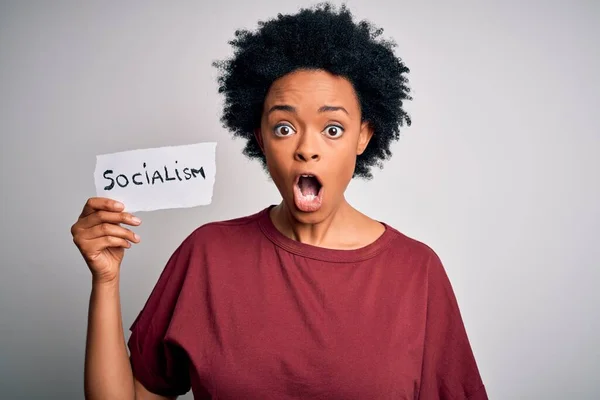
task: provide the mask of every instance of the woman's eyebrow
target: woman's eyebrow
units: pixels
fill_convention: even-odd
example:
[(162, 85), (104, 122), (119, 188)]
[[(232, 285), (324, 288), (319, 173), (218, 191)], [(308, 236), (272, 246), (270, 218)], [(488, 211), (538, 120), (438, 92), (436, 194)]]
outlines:
[(290, 105), (281, 104), (279, 105), (275, 105), (269, 109), (267, 115), (277, 110), (289, 112), (296, 113), (296, 108)]
[(348, 111), (343, 107), (339, 106), (334, 106), (326, 105), (319, 108), (318, 112), (322, 113), (323, 112), (338, 111), (342, 111), (349, 115)]
[[(270, 108), (267, 114), (269, 114), (277, 110), (289, 112), (296, 113), (296, 109), (294, 106), (283, 104), (278, 104), (280, 105), (275, 105)], [(325, 105), (318, 109), (319, 113), (335, 111), (342, 111), (348, 115), (349, 115), (348, 111), (344, 107), (338, 106)]]

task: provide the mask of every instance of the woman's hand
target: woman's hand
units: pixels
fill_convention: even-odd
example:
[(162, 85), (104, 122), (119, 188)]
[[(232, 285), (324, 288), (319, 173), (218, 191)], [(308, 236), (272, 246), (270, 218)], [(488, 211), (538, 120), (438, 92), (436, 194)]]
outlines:
[(120, 225), (124, 224), (136, 226), (142, 222), (131, 214), (123, 212), (124, 205), (116, 201), (106, 198), (93, 197), (87, 201), (76, 223), (72, 226), (71, 231), (74, 242), (80, 251), (92, 274), (94, 282), (101, 283), (110, 283), (118, 279), (120, 267), (126, 248), (130, 248), (132, 243), (139, 243), (140, 239), (133, 231)]

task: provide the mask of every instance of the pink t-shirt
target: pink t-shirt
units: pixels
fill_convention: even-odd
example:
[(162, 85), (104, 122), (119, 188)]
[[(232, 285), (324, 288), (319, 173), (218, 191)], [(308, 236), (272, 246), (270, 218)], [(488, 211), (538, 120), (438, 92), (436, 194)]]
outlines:
[(192, 389), (195, 399), (261, 399), (361, 399), (464, 399), (481, 400), (487, 397), (469, 342), (452, 288), (439, 258), (429, 247), (404, 235), (388, 225), (383, 235), (370, 245), (356, 250), (325, 249), (297, 242), (285, 236), (276, 229), (269, 216), (271, 206), (253, 215), (233, 220), (206, 224), (189, 235), (172, 255), (144, 307), (132, 326), (129, 346), (134, 376), (151, 392), (164, 395), (181, 395)]

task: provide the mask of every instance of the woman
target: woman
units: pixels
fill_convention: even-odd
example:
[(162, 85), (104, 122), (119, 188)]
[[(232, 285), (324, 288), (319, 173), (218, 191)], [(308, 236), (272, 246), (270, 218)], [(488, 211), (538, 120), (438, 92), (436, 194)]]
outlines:
[(453, 292), (438, 256), (427, 246), (355, 210), (343, 196), (352, 177), (371, 178), (370, 169), (390, 156), (389, 144), (398, 138), (399, 126), (411, 122), (401, 105), (410, 98), (405, 76), (409, 69), (393, 53), (393, 44), (379, 39), (380, 32), (365, 22), (355, 23), (347, 8), (337, 11), (327, 5), (261, 23), (258, 32), (236, 31), (235, 54), (230, 60), (214, 64), (222, 71), (219, 82), (226, 99), (223, 122), (236, 135), (246, 139), (245, 155), (261, 160), (282, 195), (281, 203), (240, 219), (205, 224), (191, 233), (173, 253), (141, 313), (132, 325), (128, 357), (121, 320), (119, 298), (119, 268), (125, 249), (140, 241), (134, 232), (118, 224), (138, 225), (140, 221), (111, 199), (90, 198), (72, 229), (73, 237), (92, 273), (93, 285), (90, 304), (85, 376), (87, 398), (168, 399), (192, 390), (197, 399), (487, 399)]

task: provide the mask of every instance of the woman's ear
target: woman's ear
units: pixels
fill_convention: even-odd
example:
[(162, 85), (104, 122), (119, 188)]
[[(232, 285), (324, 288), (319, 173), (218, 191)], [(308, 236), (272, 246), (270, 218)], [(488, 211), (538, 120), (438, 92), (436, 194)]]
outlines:
[(373, 136), (374, 132), (371, 126), (368, 122), (363, 122), (361, 125), (361, 129), (359, 135), (357, 146), (357, 155), (361, 155), (366, 149), (368, 144)]
[(260, 148), (264, 155), (264, 147), (262, 137), (262, 133), (260, 128), (256, 128), (254, 131), (254, 134), (258, 144)]

